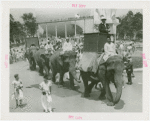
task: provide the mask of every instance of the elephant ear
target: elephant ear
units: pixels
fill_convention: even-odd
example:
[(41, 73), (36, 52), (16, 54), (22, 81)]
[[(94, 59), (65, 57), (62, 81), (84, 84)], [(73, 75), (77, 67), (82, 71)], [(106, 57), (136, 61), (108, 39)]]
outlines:
[(117, 55), (118, 56), (113, 56), (108, 59), (106, 63), (108, 72), (110, 70), (116, 70), (117, 68), (116, 64), (121, 63), (123, 63), (123, 61), (122, 57)]

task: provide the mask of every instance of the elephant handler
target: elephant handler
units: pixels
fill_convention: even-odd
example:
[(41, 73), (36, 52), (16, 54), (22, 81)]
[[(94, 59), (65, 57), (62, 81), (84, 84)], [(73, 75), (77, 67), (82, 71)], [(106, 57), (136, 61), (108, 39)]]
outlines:
[(131, 57), (128, 57), (128, 60), (126, 64), (126, 71), (128, 80), (127, 84), (130, 85), (132, 84), (132, 78), (131, 74), (133, 73), (133, 63), (131, 61)]

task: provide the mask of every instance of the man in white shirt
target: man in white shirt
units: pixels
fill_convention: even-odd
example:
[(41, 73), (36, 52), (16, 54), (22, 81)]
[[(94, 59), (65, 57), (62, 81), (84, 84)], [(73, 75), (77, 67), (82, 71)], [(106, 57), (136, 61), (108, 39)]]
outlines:
[(63, 46), (63, 51), (71, 51), (73, 48), (71, 43), (70, 43), (68, 38), (66, 38), (66, 41)]
[(56, 41), (57, 42), (62, 42), (61, 38), (59, 37), (61, 36), (59, 36)]
[(107, 39), (107, 43), (105, 43), (104, 48), (104, 55), (103, 59), (106, 61), (110, 56), (116, 55), (116, 53), (115, 46), (113, 42), (112, 43), (109, 37)]
[(49, 42), (48, 42), (45, 47), (45, 48), (48, 52), (49, 49), (53, 55), (54, 50), (53, 45)]

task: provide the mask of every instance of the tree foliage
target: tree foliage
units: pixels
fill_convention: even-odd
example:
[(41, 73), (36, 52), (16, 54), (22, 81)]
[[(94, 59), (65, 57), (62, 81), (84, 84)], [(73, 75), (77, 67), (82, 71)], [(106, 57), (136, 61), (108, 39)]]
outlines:
[(22, 15), (24, 16), (20, 17), (23, 19), (24, 23), (25, 31), (28, 36), (31, 37), (31, 36), (34, 37), (35, 33), (36, 35), (37, 29), (38, 28), (36, 23), (36, 19), (33, 15), (32, 13), (26, 13)]
[(25, 38), (25, 34), (23, 30), (23, 26), (19, 21), (15, 21), (12, 15), (10, 13), (10, 42), (14, 42), (15, 41), (19, 43), (21, 42), (19, 41), (23, 39), (24, 36)]
[(134, 40), (140, 37), (142, 37), (141, 32), (143, 29), (143, 15), (139, 12), (138, 11), (135, 15), (132, 11), (129, 11), (126, 15), (118, 18), (120, 22), (120, 25), (117, 26), (117, 35), (119, 38), (126, 39), (134, 39)]

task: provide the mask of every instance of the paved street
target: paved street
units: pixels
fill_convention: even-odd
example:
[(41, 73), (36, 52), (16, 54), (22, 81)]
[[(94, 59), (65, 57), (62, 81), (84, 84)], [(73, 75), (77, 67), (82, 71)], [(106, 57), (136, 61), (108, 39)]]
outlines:
[[(141, 112), (142, 110), (142, 73), (144, 72), (139, 71), (138, 72), (134, 72), (135, 76), (135, 79), (133, 79), (133, 85), (129, 85), (131, 86), (125, 84), (125, 88), (123, 90), (122, 96), (120, 102), (116, 105), (112, 107), (110, 107), (106, 105), (106, 101), (102, 101), (98, 100), (99, 92), (98, 90), (93, 89), (91, 95), (91, 97), (87, 98), (83, 98), (83, 94), (84, 88), (83, 82), (79, 84), (75, 82), (77, 86), (77, 90), (76, 91), (72, 90), (69, 89), (69, 81), (65, 79), (65, 87), (58, 88), (58, 86), (54, 84), (52, 86), (52, 100), (53, 98), (52, 107), (54, 112)], [(36, 70), (38, 71), (30, 71), (28, 68), (28, 62), (24, 61), (21, 61), (10, 65), (10, 112), (43, 112), (43, 109), (41, 103), (41, 92), (38, 88), (39, 82), (40, 84), (43, 80), (43, 76), (39, 76), (38, 69)], [(24, 86), (23, 89), (24, 95), (23, 106), (16, 109), (15, 108), (15, 100), (11, 100), (11, 95), (13, 92), (13, 87), (11, 84), (14, 79), (14, 74), (15, 74), (18, 73), (20, 78), (22, 81)], [(115, 93), (115, 89), (113, 84), (111, 84), (111, 90)], [(125, 83), (127, 82), (127, 78), (126, 77)]]

